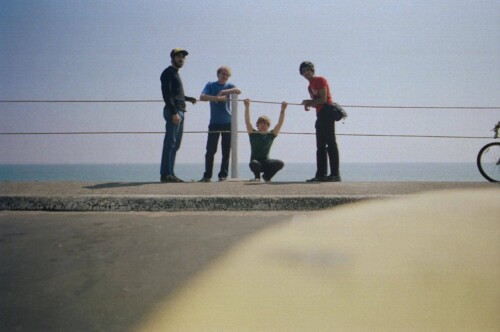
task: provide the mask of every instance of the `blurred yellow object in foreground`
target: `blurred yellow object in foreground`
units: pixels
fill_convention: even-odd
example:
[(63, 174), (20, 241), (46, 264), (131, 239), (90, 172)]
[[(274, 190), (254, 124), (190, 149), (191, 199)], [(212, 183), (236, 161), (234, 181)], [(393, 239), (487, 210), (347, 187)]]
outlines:
[(288, 223), (267, 230), (243, 242), (189, 283), (169, 301), (163, 305), (140, 327), (140, 331), (453, 331), (500, 331), (500, 218), (499, 189), (481, 191), (437, 192), (392, 199), (365, 202), (298, 216)]

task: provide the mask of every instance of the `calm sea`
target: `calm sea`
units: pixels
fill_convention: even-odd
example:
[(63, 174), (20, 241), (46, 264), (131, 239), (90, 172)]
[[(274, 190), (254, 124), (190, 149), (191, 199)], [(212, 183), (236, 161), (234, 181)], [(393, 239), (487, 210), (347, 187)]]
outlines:
[[(26, 164), (12, 165), (2, 164), (0, 168), (0, 181), (107, 181), (130, 182), (157, 182), (159, 178), (159, 164), (63, 164), (59, 165), (45, 164)], [(463, 181), (468, 182), (485, 181), (479, 173), (474, 163), (343, 163), (341, 167), (341, 174), (343, 182), (384, 181)], [(289, 163), (274, 177), (272, 181), (304, 181), (314, 176), (315, 170), (315, 164), (303, 163)], [(177, 164), (176, 169), (177, 176), (186, 181), (198, 181), (203, 176), (204, 164)], [(246, 163), (241, 163), (238, 168), (238, 178), (249, 179), (253, 177)], [(215, 180), (220, 165), (215, 164), (213, 181)]]

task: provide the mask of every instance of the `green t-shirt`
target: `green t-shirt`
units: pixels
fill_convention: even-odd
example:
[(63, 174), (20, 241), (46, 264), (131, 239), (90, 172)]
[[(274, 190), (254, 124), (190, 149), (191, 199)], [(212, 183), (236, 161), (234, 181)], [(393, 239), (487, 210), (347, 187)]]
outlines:
[(255, 160), (262, 161), (269, 159), (269, 153), (274, 140), (277, 136), (272, 131), (265, 133), (260, 133), (256, 130), (254, 130), (253, 133), (249, 133), (249, 136), (251, 148), (251, 160)]

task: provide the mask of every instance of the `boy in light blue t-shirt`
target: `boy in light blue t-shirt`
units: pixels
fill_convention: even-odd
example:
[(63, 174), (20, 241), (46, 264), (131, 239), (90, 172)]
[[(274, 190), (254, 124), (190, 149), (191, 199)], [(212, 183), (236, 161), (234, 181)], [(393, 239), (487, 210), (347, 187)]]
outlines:
[(214, 159), (219, 139), (221, 135), (222, 162), (220, 171), (218, 175), (219, 181), (225, 181), (228, 175), (229, 160), (231, 143), (231, 112), (229, 98), (230, 94), (240, 94), (241, 92), (234, 84), (227, 82), (231, 74), (231, 69), (227, 66), (222, 66), (217, 71), (218, 81), (207, 83), (200, 96), (200, 100), (205, 101), (210, 101), (210, 122), (208, 128), (209, 132), (207, 140), (205, 160), (205, 171), (203, 177), (199, 182), (210, 182), (212, 176)]

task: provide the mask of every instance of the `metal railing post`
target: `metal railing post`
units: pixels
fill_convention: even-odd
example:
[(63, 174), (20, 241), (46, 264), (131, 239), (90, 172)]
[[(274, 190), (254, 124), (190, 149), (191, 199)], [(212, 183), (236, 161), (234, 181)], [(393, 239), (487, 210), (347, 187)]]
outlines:
[(237, 112), (238, 106), (238, 94), (232, 94), (231, 97), (231, 178), (235, 179), (238, 178), (238, 110)]

